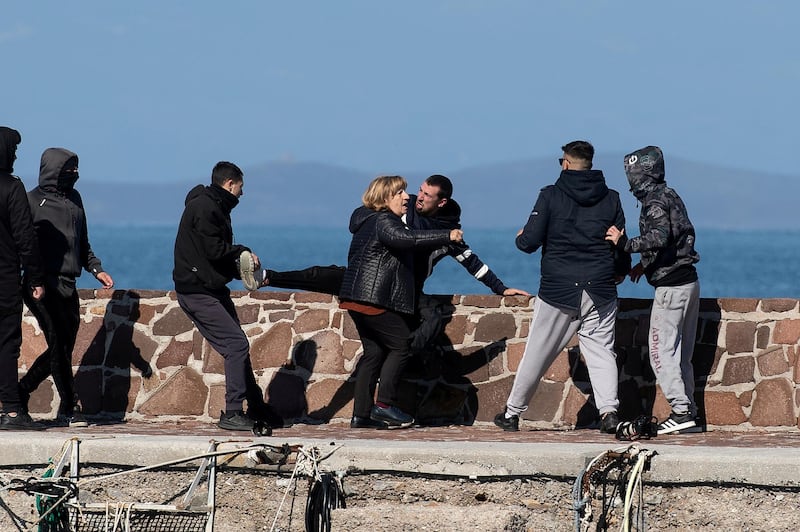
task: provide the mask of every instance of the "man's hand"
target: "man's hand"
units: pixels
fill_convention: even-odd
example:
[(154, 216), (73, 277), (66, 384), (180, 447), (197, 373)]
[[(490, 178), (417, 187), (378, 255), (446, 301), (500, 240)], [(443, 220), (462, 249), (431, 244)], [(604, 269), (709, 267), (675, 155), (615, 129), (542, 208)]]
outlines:
[(527, 296), (531, 296), (531, 294), (526, 291), (520, 289), (514, 288), (508, 288), (503, 292), (502, 296), (512, 296), (516, 295)]
[(114, 282), (111, 276), (106, 272), (101, 272), (96, 275), (96, 279), (101, 283), (104, 289), (110, 289), (114, 287)]
[(251, 251), (251, 255), (254, 262), (254, 271), (258, 271), (261, 267), (260, 259), (258, 257), (255, 253)]
[(459, 229), (452, 229), (450, 232), (450, 240), (456, 242), (463, 242), (463, 231)]
[(635, 265), (631, 270), (629, 275), (631, 280), (635, 283), (638, 283), (644, 272), (643, 266), (642, 266), (641, 262)]
[(624, 233), (624, 229), (620, 231), (616, 226), (612, 226), (608, 228), (605, 238), (605, 240), (610, 241), (616, 246), (618, 244), (619, 240)]
[(39, 301), (43, 297), (45, 293), (45, 289), (44, 286), (33, 286), (32, 289), (32, 296), (34, 300)]

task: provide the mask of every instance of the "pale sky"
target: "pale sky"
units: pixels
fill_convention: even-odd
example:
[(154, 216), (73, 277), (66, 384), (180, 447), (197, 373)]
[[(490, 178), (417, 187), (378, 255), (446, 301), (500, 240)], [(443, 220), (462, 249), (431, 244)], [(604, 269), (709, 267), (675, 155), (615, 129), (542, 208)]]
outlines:
[(3, 59), (0, 123), (20, 130), (23, 140), (15, 169), (29, 188), (35, 184), (41, 152), (49, 146), (64, 146), (80, 154), (82, 179), (124, 182), (185, 181), (207, 176), (216, 160), (232, 160), (244, 168), (277, 159), (329, 163), (379, 174), (418, 169), (421, 173), (450, 172), (475, 165), (553, 155), (567, 141), (586, 138), (602, 151), (626, 152), (646, 144), (658, 144), (673, 156), (719, 165), (797, 175), (796, 158), (800, 109), (796, 100), (800, 83), (800, 40), (796, 35), (800, 2), (789, 0), (756, 2), (733, 0), (654, 2), (633, 1), (419, 0), (396, 2), (371, 0), (265, 1), (61, 1), (5, 2), (0, 20), (0, 47)]

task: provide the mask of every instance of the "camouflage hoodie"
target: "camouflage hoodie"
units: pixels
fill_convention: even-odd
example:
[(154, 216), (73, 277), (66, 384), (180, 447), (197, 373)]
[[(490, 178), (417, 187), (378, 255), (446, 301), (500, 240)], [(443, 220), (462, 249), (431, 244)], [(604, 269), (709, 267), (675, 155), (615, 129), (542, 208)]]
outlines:
[(663, 153), (659, 147), (649, 146), (624, 156), (624, 169), (633, 194), (642, 203), (639, 221), (640, 236), (628, 239), (624, 246), (625, 251), (632, 253), (641, 253), (641, 260), (648, 282), (654, 286), (672, 286), (686, 284), (697, 279), (694, 264), (699, 261), (699, 254), (694, 250), (695, 238), (695, 231), (683, 202), (676, 192), (666, 185)]

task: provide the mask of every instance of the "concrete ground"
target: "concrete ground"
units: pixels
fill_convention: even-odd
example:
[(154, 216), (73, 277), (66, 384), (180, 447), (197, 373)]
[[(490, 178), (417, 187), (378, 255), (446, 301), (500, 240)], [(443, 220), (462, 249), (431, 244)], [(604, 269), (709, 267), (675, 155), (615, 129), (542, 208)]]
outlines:
[[(591, 458), (606, 450), (626, 447), (631, 444), (594, 430), (557, 431), (524, 429), (516, 433), (503, 432), (487, 422), (469, 426), (429, 427), (384, 431), (350, 429), (347, 423), (335, 422), (319, 425), (297, 424), (289, 428), (275, 430), (271, 437), (256, 437), (248, 433), (221, 430), (214, 425), (194, 421), (175, 420), (156, 423), (133, 422), (92, 425), (86, 428), (70, 429), (53, 427), (41, 432), (0, 431), (0, 467), (47, 464), (48, 459), (58, 454), (65, 441), (73, 437), (80, 438), (81, 463), (110, 464), (145, 466), (205, 453), (212, 439), (221, 442), (220, 450), (257, 443), (317, 446), (323, 455), (333, 453), (323, 461), (323, 469), (340, 471), (354, 469), (369, 472), (400, 472), (449, 477), (476, 478), (543, 476), (574, 478)], [(705, 433), (663, 436), (635, 442), (639, 447), (657, 451), (645, 481), (670, 484), (724, 484), (785, 487), (800, 487), (800, 431), (764, 431), (734, 432), (711, 430)], [(247, 465), (243, 456), (231, 465)]]

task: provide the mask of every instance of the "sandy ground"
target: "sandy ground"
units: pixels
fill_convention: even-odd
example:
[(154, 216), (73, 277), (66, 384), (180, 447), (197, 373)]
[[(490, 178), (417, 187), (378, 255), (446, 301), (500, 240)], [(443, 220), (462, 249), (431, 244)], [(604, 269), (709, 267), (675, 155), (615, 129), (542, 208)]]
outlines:
[[(346, 508), (332, 511), (332, 530), (399, 531), (566, 531), (575, 530), (570, 479), (504, 479), (492, 481), (428, 478), (391, 475), (351, 475), (344, 476)], [(757, 489), (752, 487), (676, 486), (657, 486), (645, 483), (643, 498), (647, 530), (796, 531), (800, 522), (800, 490)], [(289, 472), (279, 475), (273, 472), (222, 468), (217, 475), (215, 531), (305, 530), (304, 515), (308, 485), (307, 480), (291, 481)], [(85, 484), (80, 491), (81, 502), (133, 501), (174, 504), (182, 498), (194, 475), (191, 470), (172, 470), (164, 472), (128, 474)], [(13, 478), (41, 477), (42, 470), (0, 470), (2, 503), (31, 524), (37, 515), (32, 496), (7, 489)], [(16, 530), (7, 511), (0, 510), (0, 531)], [(82, 468), (83, 479), (109, 473), (110, 469)], [(200, 504), (206, 500), (206, 486), (204, 482), (193, 499)], [(599, 499), (593, 507), (599, 509)]]

